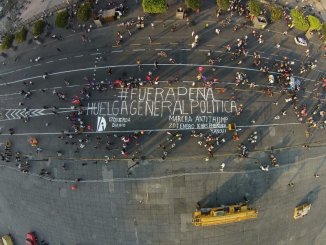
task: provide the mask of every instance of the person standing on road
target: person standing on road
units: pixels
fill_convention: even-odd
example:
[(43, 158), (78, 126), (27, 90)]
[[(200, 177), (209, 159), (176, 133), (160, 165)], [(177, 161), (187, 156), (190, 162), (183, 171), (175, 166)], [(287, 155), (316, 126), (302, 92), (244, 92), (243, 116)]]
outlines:
[(149, 44), (152, 44), (152, 39), (150, 35), (148, 36)]
[(195, 40), (194, 40), (197, 45), (199, 37), (198, 35), (195, 35), (194, 39), (195, 37)]
[(136, 59), (138, 60), (136, 62), (138, 66), (138, 70), (141, 71), (142, 70), (141, 65), (140, 59)]
[(310, 57), (310, 50), (308, 49), (304, 52), (306, 53), (306, 57)]
[(155, 60), (154, 65), (154, 70), (158, 69), (158, 64), (157, 60)]

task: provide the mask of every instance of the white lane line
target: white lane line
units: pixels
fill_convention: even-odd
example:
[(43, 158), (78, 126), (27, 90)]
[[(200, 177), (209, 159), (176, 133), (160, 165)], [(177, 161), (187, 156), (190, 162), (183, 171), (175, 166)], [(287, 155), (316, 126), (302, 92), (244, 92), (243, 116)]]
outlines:
[(4, 94), (0, 95), (0, 97), (10, 96), (14, 95), (18, 95), (21, 93), (13, 93), (9, 94)]
[(120, 53), (124, 51), (122, 50), (115, 50), (111, 51), (111, 53)]
[(31, 66), (27, 66), (27, 67), (22, 68), (19, 70), (23, 70), (31, 68)]
[(190, 49), (181, 49), (179, 50), (188, 51), (192, 49)]
[(48, 61), (45, 63), (53, 63), (55, 61)]
[(37, 66), (41, 66), (41, 64), (37, 64), (33, 65), (34, 67)]
[(93, 56), (98, 55), (103, 53), (93, 53), (89, 55)]
[(67, 60), (69, 58), (66, 57), (64, 58), (58, 59), (59, 61), (63, 60)]
[[(88, 84), (77, 84), (75, 85), (71, 85), (63, 87), (55, 87), (45, 88), (39, 89), (29, 90), (32, 92), (42, 91), (42, 89), (47, 91), (50, 90), (56, 89), (60, 88), (58, 89), (70, 88), (84, 86)], [(17, 92), (17, 93), (4, 94), (0, 94), (0, 97), (5, 97), (15, 95), (19, 95), (21, 94)]]
[(145, 51), (145, 49), (135, 49), (132, 51)]
[(201, 49), (198, 51), (203, 52), (208, 52), (210, 50), (205, 50)]
[[(247, 174), (250, 174), (258, 172), (263, 172), (258, 168), (249, 170), (229, 171), (218, 171), (196, 172), (187, 172), (172, 174), (156, 176), (146, 177), (141, 177), (139, 178), (135, 177), (107, 178), (87, 180), (80, 180), (81, 183), (93, 184), (104, 183), (120, 182), (125, 182), (146, 181), (153, 180), (158, 181), (156, 180), (171, 179), (176, 177), (193, 176), (201, 176), (214, 175), (218, 176), (223, 175)], [(326, 155), (320, 155), (316, 157), (306, 158), (301, 160), (284, 164), (277, 168), (271, 168), (270, 171), (277, 171), (280, 169), (286, 169), (290, 166), (298, 165), (308, 161), (313, 162), (318, 159), (326, 157)], [(57, 178), (53, 179), (53, 178), (40, 175), (32, 172), (28, 172), (23, 174), (39, 178), (45, 180), (58, 183), (76, 183), (76, 180), (70, 179), (61, 179)], [(1, 164), (0, 167), (6, 168), (19, 173), (22, 174), (20, 170), (16, 167)], [(122, 160), (124, 159), (117, 159), (117, 161)], [(62, 159), (72, 160), (70, 159), (64, 158)], [(233, 156), (236, 154), (232, 154)]]
[[(129, 64), (125, 65), (111, 65), (95, 67), (89, 67), (62, 71), (56, 72), (47, 75), (51, 76), (69, 73), (92, 70), (97, 69), (108, 69), (109, 67), (113, 68), (128, 67), (136, 67), (139, 65), (135, 64)], [(168, 63), (166, 64), (160, 64), (160, 66), (180, 66), (197, 67), (201, 66), (206, 67), (222, 68), (229, 69), (235, 69), (242, 70), (253, 71), (261, 73), (262, 72), (258, 69), (230, 66), (216, 65), (196, 64), (174, 64)], [(9, 84), (13, 84), (29, 80), (37, 79), (38, 78), (42, 78), (42, 74), (37, 76), (31, 77), (5, 83), (1, 83), (0, 86), (5, 86)], [(315, 79), (311, 79), (303, 77), (297, 76), (293, 76), (296, 78), (303, 80), (311, 81), (315, 81)], [(154, 64), (142, 64), (142, 66), (151, 66)], [(272, 74), (279, 74), (281, 73), (273, 72), (269, 72)]]
[(167, 50), (171, 50), (173, 49), (165, 48), (166, 49), (162, 48), (157, 48), (159, 49), (154, 49), (158, 51), (162, 50), (169, 51)]
[(77, 56), (73, 56), (76, 58), (83, 57), (83, 55), (75, 55)]

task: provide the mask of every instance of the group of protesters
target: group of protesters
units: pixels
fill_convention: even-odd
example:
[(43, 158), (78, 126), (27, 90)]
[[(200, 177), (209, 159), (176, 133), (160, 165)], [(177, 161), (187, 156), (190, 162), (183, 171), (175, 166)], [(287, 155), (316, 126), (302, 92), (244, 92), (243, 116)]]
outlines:
[[(110, 81), (107, 83), (90, 78), (84, 76), (85, 84), (78, 94), (70, 96), (62, 91), (53, 90), (53, 95), (57, 96), (60, 101), (70, 101), (72, 110), (66, 117), (72, 125), (58, 137), (66, 144), (75, 147), (75, 155), (85, 148), (104, 148), (106, 152), (104, 159), (106, 164), (118, 157), (131, 157), (134, 162), (140, 157), (139, 146), (146, 136), (144, 131), (137, 131), (133, 133), (111, 134), (96, 136), (95, 144), (88, 132), (94, 131), (92, 125), (86, 122), (84, 104), (91, 99), (94, 93), (100, 93), (116, 89), (125, 88), (129, 89), (138, 88), (146, 85), (153, 86), (159, 86), (159, 61), (164, 59), (172, 64), (177, 62), (173, 56), (161, 50), (153, 61), (153, 68), (145, 71), (139, 58), (136, 62), (138, 70), (127, 78), (118, 78), (114, 80), (112, 68), (108, 67), (107, 74)], [(291, 102), (293, 108), (300, 122), (307, 123), (310, 128), (324, 128), (325, 124), (322, 103), (319, 99), (310, 116), (308, 105), (302, 102), (303, 81), (296, 77), (296, 73), (303, 75), (317, 67), (317, 61), (310, 59), (310, 53), (305, 57), (309, 60), (302, 63), (298, 71), (294, 66), (295, 62), (287, 57), (283, 57), (282, 59), (271, 64), (265, 61), (258, 52), (249, 55), (248, 45), (255, 42), (259, 45), (264, 44), (264, 37), (262, 31), (253, 31), (242, 37), (237, 38), (234, 43), (230, 43), (225, 46), (226, 56), (230, 61), (234, 61), (239, 65), (248, 59), (252, 59), (252, 68), (262, 72), (266, 76), (266, 81), (259, 85), (267, 96), (273, 97), (275, 92), (279, 91), (286, 96), (285, 103)], [(228, 134), (219, 135), (218, 137), (209, 131), (191, 130), (190, 137), (196, 138), (197, 144), (205, 149), (205, 160), (207, 161), (213, 158), (219, 147), (228, 141), (242, 141), (237, 143), (237, 153), (240, 158), (247, 158), (250, 154), (250, 150), (254, 148), (258, 141), (259, 133), (254, 130), (245, 140), (235, 129), (232, 135)], [(181, 144), (184, 138), (185, 132), (167, 131), (157, 147), (163, 161)], [(235, 75), (234, 86), (244, 88), (257, 89), (258, 85), (244, 72), (237, 71)], [(236, 12), (240, 15), (246, 14), (246, 9), (242, 0), (232, 0), (229, 10), (232, 13)], [(221, 82), (217, 78), (207, 79), (201, 72), (198, 79), (203, 81), (202, 85), (206, 87), (213, 87)], [(210, 50), (207, 55), (208, 63), (214, 69), (214, 64), (224, 61), (221, 57), (215, 57), (214, 51)], [(25, 99), (31, 99), (32, 93), (29, 88), (34, 82), (24, 83), (27, 88), (20, 91), (20, 95)], [(191, 32), (191, 45), (193, 49), (198, 46), (200, 38), (196, 31)], [(19, 168), (26, 172), (29, 167), (29, 162), (21, 163), (21, 155), (17, 152), (16, 159)], [(282, 116), (286, 116), (289, 106), (286, 104), (273, 119), (279, 120)], [(117, 31), (115, 37), (116, 45), (121, 45), (124, 39), (121, 31)], [(272, 153), (269, 157), (271, 165), (275, 167), (279, 166), (276, 154)], [(240, 104), (233, 120), (239, 120), (244, 109), (242, 104)], [(175, 79), (169, 79), (170, 86), (181, 81), (177, 76)], [(46, 105), (44, 109), (53, 108), (51, 112), (56, 115), (57, 107)], [(21, 118), (27, 122), (29, 118), (28, 108), (26, 108), (25, 117)], [(269, 165), (260, 165), (261, 171), (268, 171)], [(8, 154), (2, 154), (2, 160), (10, 160)], [(49, 171), (41, 170), (42, 175), (49, 175)], [(82, 37), (83, 42), (87, 42), (89, 38), (84, 35)], [(326, 88), (326, 80), (322, 78), (323, 87)], [(219, 35), (221, 30), (216, 27), (215, 32)], [(96, 61), (100, 62), (103, 58), (96, 56)], [(57, 151), (58, 157), (62, 157), (62, 151)], [(127, 24), (127, 29), (130, 33), (131, 24)], [(39, 153), (43, 150), (39, 147), (35, 150)], [(285, 10), (285, 18), (290, 19)], [(42, 78), (48, 78), (47, 72)], [(66, 79), (65, 81), (66, 86), (70, 84)], [(275, 101), (274, 105), (278, 105), (279, 101)], [(149, 35), (150, 45), (152, 40)], [(20, 106), (24, 106), (21, 101)], [(276, 48), (280, 47), (279, 43)], [(220, 169), (224, 169), (225, 165)]]

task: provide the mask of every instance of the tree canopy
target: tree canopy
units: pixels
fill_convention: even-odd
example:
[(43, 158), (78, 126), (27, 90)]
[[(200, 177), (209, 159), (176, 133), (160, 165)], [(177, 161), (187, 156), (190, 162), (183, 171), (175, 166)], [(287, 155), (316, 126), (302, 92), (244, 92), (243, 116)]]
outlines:
[(188, 8), (193, 9), (191, 10), (196, 10), (200, 8), (200, 0), (186, 0), (185, 2)]
[(39, 19), (41, 20), (36, 21), (33, 26), (32, 32), (34, 36), (37, 36), (43, 33), (45, 26), (45, 21), (43, 19)]
[(26, 27), (23, 27), (23, 28), (15, 33), (15, 39), (17, 43), (21, 43), (27, 40), (26, 39), (26, 38), (28, 31)]
[(14, 39), (14, 35), (10, 34), (6, 34), (2, 40), (1, 47), (2, 50), (8, 49), (12, 47), (12, 44)]
[(166, 0), (142, 0), (142, 4), (143, 10), (145, 13), (161, 13), (166, 12), (167, 8), (167, 5)]
[(290, 13), (290, 14), (292, 18), (293, 24), (296, 29), (306, 32), (309, 28), (309, 23), (307, 19), (301, 11), (297, 9), (292, 9)]
[(92, 12), (91, 4), (88, 2), (81, 4), (78, 9), (77, 12), (77, 17), (78, 21), (83, 22), (85, 22), (89, 20), (91, 16)]
[(65, 10), (58, 12), (56, 15), (55, 22), (55, 26), (61, 28), (63, 28), (67, 26), (68, 22), (69, 14), (67, 10)]
[(219, 8), (220, 9), (224, 11), (228, 10), (228, 9), (230, 6), (230, 0), (217, 0), (217, 4)]
[(282, 19), (283, 17), (283, 10), (281, 6), (273, 4), (271, 4), (269, 8), (271, 15), (271, 19), (274, 23), (275, 22)]
[(324, 24), (326, 23), (322, 24), (320, 32), (321, 32), (323, 39), (323, 41), (326, 41), (326, 24)]
[(310, 25), (309, 30), (311, 31), (316, 30), (320, 30), (322, 28), (322, 24), (318, 18), (314, 16), (310, 15), (309, 14), (307, 18), (309, 22), (309, 27)]
[(250, 0), (248, 3), (248, 7), (251, 15), (256, 16), (258, 16), (260, 14), (261, 10), (261, 5), (259, 1), (255, 0)]

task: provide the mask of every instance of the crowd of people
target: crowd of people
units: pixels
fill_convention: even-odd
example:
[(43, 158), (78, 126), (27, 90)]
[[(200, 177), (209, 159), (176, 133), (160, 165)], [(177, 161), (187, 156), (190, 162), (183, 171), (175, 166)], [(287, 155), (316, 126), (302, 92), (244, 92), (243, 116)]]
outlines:
[[(304, 75), (316, 68), (318, 61), (311, 58), (310, 49), (305, 50), (306, 58), (297, 68), (295, 61), (285, 56), (280, 60), (271, 63), (262, 57), (258, 51), (248, 52), (253, 44), (261, 45), (265, 43), (263, 31), (253, 30), (252, 32), (235, 39), (234, 43), (228, 43), (225, 47), (225, 53), (221, 56), (216, 56), (214, 50), (209, 50), (207, 54), (207, 61), (213, 71), (215, 64), (227, 61), (235, 62), (239, 65), (248, 61), (252, 64), (252, 68), (261, 71), (266, 81), (257, 83), (243, 71), (235, 72), (234, 89), (241, 88), (263, 91), (268, 97), (273, 97), (275, 93), (280, 93), (286, 96), (285, 105), (273, 119), (277, 120), (286, 115), (289, 107), (286, 103), (291, 103), (299, 122), (307, 123), (309, 128), (325, 128), (326, 121), (324, 121), (325, 112), (323, 110), (322, 101), (318, 100), (311, 114), (307, 104), (302, 101), (304, 93), (304, 81), (297, 77), (296, 74)], [(159, 86), (159, 61), (163, 60), (173, 64), (178, 62), (174, 56), (164, 51), (159, 51), (153, 62), (153, 68), (145, 71), (139, 58), (135, 61), (139, 72), (128, 77), (113, 79), (113, 73), (112, 68), (108, 67), (107, 74), (110, 82), (98, 81), (92, 78), (84, 77), (85, 84), (78, 94), (70, 96), (63, 91), (55, 89), (52, 93), (61, 101), (69, 101), (72, 111), (65, 117), (70, 123), (71, 127), (63, 131), (59, 138), (67, 145), (75, 147), (74, 153), (77, 154), (85, 148), (94, 147), (95, 149), (104, 148), (107, 153), (104, 157), (105, 164), (118, 157), (130, 157), (135, 161), (140, 155), (138, 147), (145, 136), (144, 131), (122, 134), (110, 134), (96, 136), (95, 141), (89, 133), (94, 131), (92, 125), (86, 122), (84, 104), (92, 98), (94, 93), (101, 93), (119, 88), (131, 89), (146, 86)], [(209, 131), (192, 130), (190, 134), (191, 138), (196, 138), (198, 145), (205, 149), (205, 161), (213, 158), (219, 147), (228, 141), (242, 141), (237, 146), (238, 156), (246, 159), (259, 140), (259, 133), (255, 130), (244, 140), (242, 134), (235, 129), (231, 135), (227, 133), (217, 136)], [(161, 159), (165, 160), (184, 138), (185, 132), (168, 132), (158, 146), (161, 151)], [(233, 0), (229, 9), (231, 18), (234, 13), (245, 16), (248, 12), (242, 0)], [(196, 78), (203, 83), (191, 84), (195, 86), (214, 87), (221, 82), (215, 77), (207, 79), (201, 71)], [(34, 82), (24, 82), (25, 88), (20, 91), (22, 99), (31, 99), (33, 93), (30, 88)], [(21, 163), (22, 155), (18, 152), (16, 156), (17, 167), (27, 173), (30, 165), (28, 161)], [(191, 35), (191, 48), (197, 48), (200, 39), (199, 34), (192, 30)], [(124, 38), (121, 29), (114, 37), (116, 45), (122, 45)], [(243, 105), (239, 104), (234, 120), (239, 120), (244, 110)], [(279, 166), (276, 154), (272, 153), (269, 157), (272, 166)], [(58, 108), (54, 106), (44, 105), (43, 108), (57, 115)], [(316, 92), (322, 82), (322, 89), (326, 89), (326, 78), (316, 82)], [(29, 108), (25, 107), (25, 115), (21, 119), (28, 123), (30, 117)], [(123, 25), (131, 36), (131, 29), (134, 23), (129, 21)], [(10, 152), (7, 148), (2, 156), (2, 160), (10, 161)], [(180, 77), (169, 79), (168, 84), (171, 86), (180, 82)], [(224, 31), (222, 25), (214, 29), (217, 35)], [(41, 175), (49, 176), (50, 172), (42, 168)], [(89, 38), (83, 33), (82, 42), (90, 42)], [(96, 63), (103, 61), (102, 56), (95, 56)], [(263, 166), (259, 167), (264, 171), (268, 171), (269, 165)], [(286, 20), (291, 19), (285, 9), (284, 16)], [(57, 151), (57, 157), (63, 157), (63, 152)], [(42, 153), (42, 148), (36, 147), (37, 153)], [(63, 83), (67, 86), (71, 83), (65, 79)], [(42, 78), (46, 79), (50, 76), (45, 73)], [(232, 93), (231, 98), (237, 100), (236, 96)], [(278, 106), (279, 101), (274, 101), (274, 105)], [(276, 44), (276, 49), (280, 49), (280, 44)], [(24, 106), (24, 102), (19, 102), (19, 106)], [(150, 45), (153, 39), (148, 36)], [(232, 30), (237, 33), (238, 26)], [(282, 34), (287, 36), (287, 31)], [(253, 125), (256, 120), (252, 120)]]

